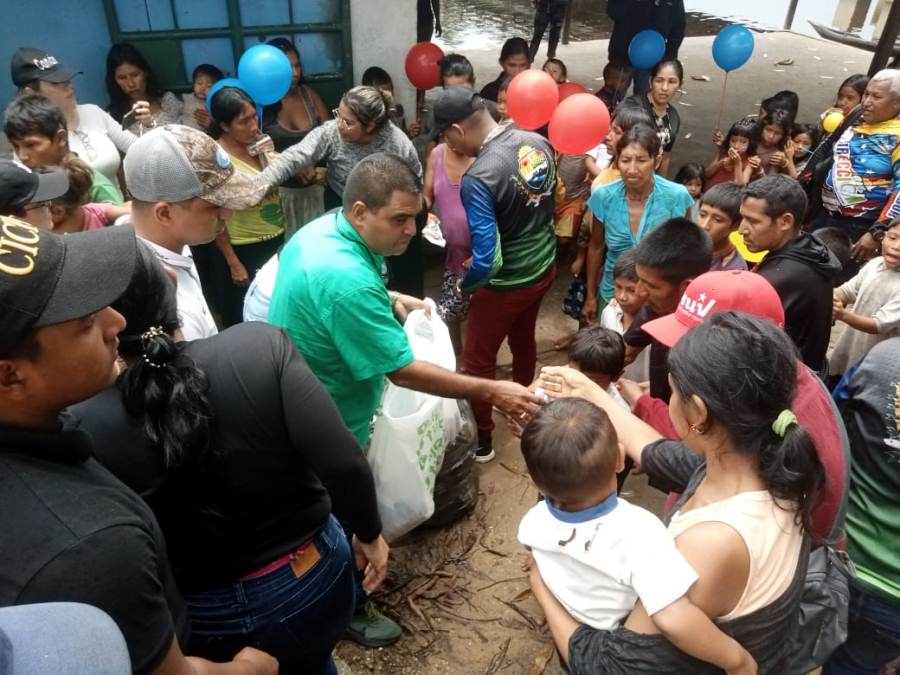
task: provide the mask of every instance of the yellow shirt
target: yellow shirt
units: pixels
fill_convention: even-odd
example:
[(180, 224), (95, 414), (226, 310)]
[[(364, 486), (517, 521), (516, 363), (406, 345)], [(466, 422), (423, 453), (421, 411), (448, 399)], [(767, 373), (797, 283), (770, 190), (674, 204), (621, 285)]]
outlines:
[[(274, 191), (270, 193), (255, 207), (235, 212), (234, 216), (225, 223), (232, 245), (236, 246), (257, 243), (271, 239), (285, 232), (284, 216), (278, 192)], [(236, 170), (253, 176), (261, 173), (257, 168), (230, 154), (230, 156)]]

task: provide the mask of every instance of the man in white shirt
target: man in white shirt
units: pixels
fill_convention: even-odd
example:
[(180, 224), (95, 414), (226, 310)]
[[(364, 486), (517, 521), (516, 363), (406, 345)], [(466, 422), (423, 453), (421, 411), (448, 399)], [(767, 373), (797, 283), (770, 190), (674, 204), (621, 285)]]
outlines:
[(249, 208), (261, 200), (265, 192), (244, 174), (236, 171), (227, 153), (206, 134), (182, 125), (166, 125), (144, 135), (131, 146), (124, 162), (125, 181), (132, 198), (132, 221), (136, 234), (151, 247), (163, 263), (173, 270), (177, 278), (177, 303), (182, 332), (187, 340), (209, 337), (218, 332), (203, 294), (198, 273), (188, 247), (210, 242), (219, 234), (234, 211)]

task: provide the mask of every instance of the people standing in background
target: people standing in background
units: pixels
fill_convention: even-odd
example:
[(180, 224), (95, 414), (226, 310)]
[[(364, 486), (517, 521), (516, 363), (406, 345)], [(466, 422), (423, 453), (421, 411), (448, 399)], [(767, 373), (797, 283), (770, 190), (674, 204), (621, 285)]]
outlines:
[[(227, 327), (242, 321), (244, 300), (247, 289), (257, 272), (280, 248), (284, 242), (285, 226), (282, 207), (276, 191), (272, 189), (259, 204), (236, 212), (225, 221), (225, 228), (215, 239), (220, 256), (214, 256), (211, 268), (213, 289), (204, 288), (206, 296), (220, 313), (223, 327)], [(210, 113), (213, 120), (209, 133), (228, 154), (236, 171), (251, 178), (259, 175), (264, 166), (260, 157), (251, 154), (249, 148), (260, 136), (255, 104), (245, 92), (235, 87), (222, 87), (210, 100)]]
[(677, 60), (662, 60), (650, 72), (650, 90), (644, 94), (636, 94), (629, 99), (639, 102), (650, 117), (654, 120), (662, 148), (662, 158), (657, 170), (661, 176), (667, 177), (671, 153), (677, 140), (681, 125), (680, 116), (673, 100), (682, 85), (684, 74), (683, 65)]
[[(280, 102), (265, 107), (262, 126), (264, 133), (271, 137), (276, 151), (282, 153), (300, 142), (314, 129), (332, 117), (320, 95), (304, 81), (304, 74), (299, 52), (293, 42), (285, 37), (271, 39), (267, 44), (278, 48), (287, 56), (292, 68), (291, 87)], [(319, 216), (324, 210), (324, 190), (321, 179), (314, 166), (310, 166), (281, 184), (279, 188), (284, 214), (287, 237), (308, 222)]]
[[(40, 49), (22, 48), (14, 53), (11, 64), (12, 78), (20, 93), (28, 92), (41, 94), (57, 105), (65, 115), (68, 132), (68, 147), (93, 168), (101, 172), (115, 185), (122, 155), (125, 154), (137, 137), (123, 127), (105, 111), (93, 104), (78, 104), (72, 80), (79, 72), (59, 62), (55, 57)], [(149, 124), (152, 118), (150, 109), (146, 101), (138, 101), (132, 107), (136, 121)]]
[(724, 139), (717, 145), (716, 156), (706, 167), (707, 187), (712, 187), (725, 182), (732, 182), (744, 185), (748, 182), (752, 173), (759, 165), (759, 161), (756, 156), (759, 133), (759, 126), (755, 119), (742, 119), (732, 125)]
[[(258, 184), (268, 189), (313, 166), (323, 160), (326, 164), (326, 183), (324, 205), (326, 210), (341, 206), (345, 183), (351, 171), (361, 159), (379, 152), (386, 152), (400, 156), (417, 176), (421, 177), (423, 172), (415, 148), (407, 135), (390, 122), (389, 112), (393, 104), (391, 96), (373, 87), (358, 86), (345, 93), (338, 108), (334, 111), (336, 119), (330, 120), (313, 130), (299, 143), (289, 148), (265, 168), (257, 178)], [(423, 297), (424, 287), (421, 229), (424, 225), (424, 209), (419, 230), (403, 254), (391, 257), (387, 262), (389, 275), (389, 287), (407, 295)]]
[(507, 40), (502, 47), (499, 59), (502, 70), (496, 79), (484, 86), (480, 92), (480, 96), (487, 101), (497, 102), (499, 88), (505, 78), (512, 79), (521, 72), (527, 70), (531, 67), (532, 61), (529, 45), (522, 37), (514, 37)]
[[(608, 54), (609, 60), (622, 63), (630, 63), (628, 52), (631, 41), (636, 34), (644, 30), (654, 30), (662, 35), (666, 43), (666, 49), (663, 57), (664, 61), (677, 59), (680, 47), (685, 35), (686, 17), (683, 0), (608, 0), (607, 13), (614, 22), (613, 31), (609, 41)], [(634, 93), (644, 95), (650, 90), (650, 74), (647, 69), (634, 72)]]
[(700, 201), (706, 189), (706, 182), (705, 169), (703, 165), (697, 162), (690, 162), (681, 166), (674, 178), (674, 182), (684, 185), (690, 195), (694, 201), (690, 209), (690, 214), (689, 218), (696, 223), (698, 220)]
[(207, 96), (210, 89), (215, 83), (223, 79), (224, 75), (220, 69), (210, 64), (199, 64), (192, 73), (192, 91), (182, 95), (183, 105), (181, 123), (201, 131), (206, 131), (209, 127), (211, 122), (207, 107)]
[[(371, 86), (389, 94), (394, 101), (394, 85), (391, 77), (384, 69), (378, 66), (371, 66), (362, 74), (361, 84), (365, 86)], [(407, 129), (404, 107), (395, 101), (388, 114), (392, 122), (405, 133), (407, 133), (411, 136), (416, 136), (420, 130), (420, 127)]]
[(626, 62), (609, 61), (604, 67), (602, 74), (603, 78), (603, 86), (595, 94), (606, 105), (611, 117), (619, 103), (623, 100), (633, 73), (633, 68)]
[(442, 37), (442, 28), (440, 16), (440, 0), (417, 0), (417, 42), (430, 42), (433, 36)]
[[(39, 94), (28, 94), (17, 97), (9, 104), (4, 115), (4, 132), (12, 145), (18, 160), (27, 167), (33, 170), (43, 167), (61, 166), (67, 157), (76, 155), (70, 151), (66, 119), (61, 109), (49, 99)], [(117, 185), (95, 168), (90, 167), (92, 179), (88, 199), (91, 203), (108, 203), (120, 206), (125, 202)]]
[(534, 20), (534, 31), (529, 49), (531, 62), (535, 59), (545, 32), (549, 25), (549, 33), (547, 55), (548, 59), (553, 59), (556, 55), (556, 51), (560, 38), (562, 27), (569, 4), (569, 0), (532, 0), (532, 4), (535, 9)]
[(543, 71), (551, 75), (557, 84), (561, 84), (568, 81), (568, 76), (566, 64), (562, 60), (555, 58), (549, 58), (542, 67)]
[[(115, 120), (121, 123), (125, 122), (125, 128), (138, 135), (148, 128), (166, 124), (180, 123), (184, 104), (173, 92), (164, 91), (159, 87), (154, 71), (139, 50), (129, 43), (122, 42), (113, 45), (108, 52), (106, 62), (106, 86), (110, 101), (109, 112)], [(124, 117), (138, 102), (146, 102), (149, 107), (150, 119), (136, 119), (129, 124)]]

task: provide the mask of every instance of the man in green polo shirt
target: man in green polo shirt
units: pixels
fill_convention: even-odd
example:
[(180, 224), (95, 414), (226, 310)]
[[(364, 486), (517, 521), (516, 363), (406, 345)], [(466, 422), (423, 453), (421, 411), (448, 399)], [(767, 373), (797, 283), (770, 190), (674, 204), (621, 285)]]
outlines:
[[(388, 292), (381, 277), (384, 256), (403, 254), (416, 232), (415, 218), (422, 208), (422, 184), (398, 156), (378, 152), (360, 161), (348, 177), (343, 196), (343, 210), (328, 214), (303, 227), (283, 249), (269, 311), (269, 321), (287, 331), (317, 377), (331, 394), (346, 423), (363, 447), (368, 443), (372, 419), (381, 397), (385, 376), (399, 386), (449, 398), (472, 398), (489, 402), (510, 416), (520, 417), (536, 410), (535, 399), (526, 388), (514, 382), (483, 379), (461, 374), (415, 359), (400, 322), (410, 310), (426, 307), (421, 299)], [(383, 646), (399, 639), (400, 627), (376, 613), (370, 602), (359, 607), (348, 636), (366, 646)]]

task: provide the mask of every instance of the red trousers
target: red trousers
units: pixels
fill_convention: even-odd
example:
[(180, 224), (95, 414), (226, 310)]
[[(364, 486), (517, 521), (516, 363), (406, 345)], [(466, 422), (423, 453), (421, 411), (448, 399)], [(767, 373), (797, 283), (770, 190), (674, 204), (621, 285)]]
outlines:
[[(529, 287), (503, 291), (486, 288), (479, 289), (472, 296), (468, 313), (463, 358), (464, 371), (470, 375), (495, 380), (497, 354), (504, 339), (508, 339), (513, 361), (513, 380), (527, 387), (534, 379), (537, 353), (535, 337), (535, 327), (541, 301), (555, 279), (556, 271), (554, 266), (545, 276)], [(491, 403), (483, 401), (471, 401), (479, 432), (490, 432), (493, 428)]]

